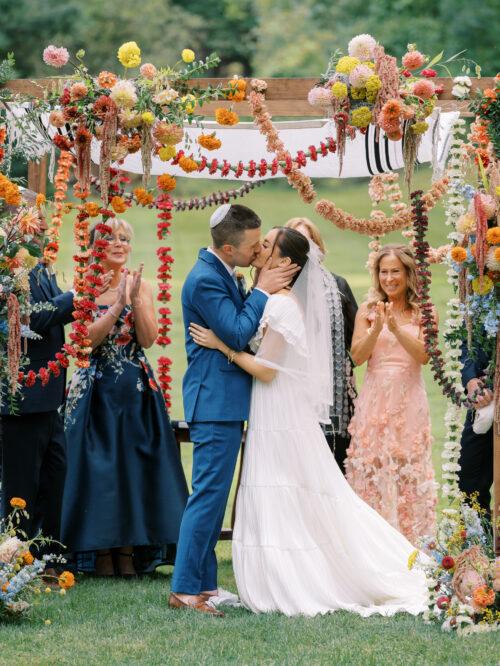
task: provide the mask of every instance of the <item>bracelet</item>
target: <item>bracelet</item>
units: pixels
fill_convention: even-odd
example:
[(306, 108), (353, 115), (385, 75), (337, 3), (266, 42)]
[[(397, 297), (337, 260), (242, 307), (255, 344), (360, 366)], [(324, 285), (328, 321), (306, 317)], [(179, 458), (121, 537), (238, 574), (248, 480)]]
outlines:
[(230, 348), (227, 354), (228, 362), (232, 364), (234, 362), (234, 358), (237, 352), (231, 349)]

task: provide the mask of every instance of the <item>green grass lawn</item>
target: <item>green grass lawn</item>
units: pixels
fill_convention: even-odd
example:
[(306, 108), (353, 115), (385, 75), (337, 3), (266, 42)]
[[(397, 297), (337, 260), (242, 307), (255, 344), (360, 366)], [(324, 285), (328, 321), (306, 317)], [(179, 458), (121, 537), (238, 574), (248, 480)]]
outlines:
[[(75, 664), (159, 664), (365, 664), (369, 665), (450, 664), (499, 664), (500, 648), (498, 638), (491, 634), (462, 639), (442, 633), (438, 628), (426, 626), (420, 619), (402, 615), (391, 619), (377, 618), (364, 619), (344, 612), (312, 619), (288, 619), (278, 615), (256, 616), (242, 610), (228, 610), (224, 620), (168, 610), (167, 605), (171, 568), (167, 566), (150, 579), (135, 581), (114, 581), (80, 580), (76, 588), (65, 597), (56, 599), (49, 595), (34, 610), (31, 620), (22, 623), (12, 622), (0, 626), (0, 664), (24, 665)], [(282, 182), (268, 184), (254, 191), (241, 202), (253, 207), (263, 219), (264, 231), (296, 215), (307, 215), (319, 224), (329, 251), (326, 262), (329, 267), (347, 278), (360, 302), (370, 285), (366, 267), (368, 238), (340, 231), (314, 214), (312, 207), (306, 205)], [(175, 321), (171, 351), (174, 378), (172, 418), (182, 418), (181, 383), (185, 366), (180, 301), (180, 292), (185, 276), (196, 259), (199, 248), (207, 245), (209, 211), (179, 213), (174, 216), (171, 243), (175, 258), (172, 308)], [(146, 278), (154, 280), (156, 265), (155, 249), (159, 244), (156, 238), (154, 212), (136, 209), (126, 216), (135, 230), (131, 267), (144, 260)], [(366, 215), (370, 209), (365, 180), (318, 181), (318, 195), (332, 198), (351, 213)], [(425, 375), (431, 409), (434, 440), (434, 461), (438, 475), (444, 428), (443, 418), (446, 404), (426, 368)], [(63, 248), (59, 262), (60, 282), (70, 284), (72, 272), (72, 237), (70, 218), (63, 229)], [(433, 267), (433, 298), (443, 319), (449, 292), (443, 267)], [(219, 543), (220, 585), (235, 591), (231, 567), (230, 543)], [(430, 242), (435, 246), (444, 243), (447, 235), (442, 208), (438, 207), (431, 214)], [(207, 193), (224, 184), (202, 180), (182, 182), (178, 196)], [(426, 189), (430, 181), (429, 171), (421, 170), (413, 185)], [(186, 473), (190, 475), (190, 446), (186, 445), (183, 454)], [(152, 361), (158, 356), (158, 350), (150, 350), (149, 356)], [(389, 240), (401, 240), (400, 234), (393, 234)], [(47, 618), (52, 625), (43, 625)]]

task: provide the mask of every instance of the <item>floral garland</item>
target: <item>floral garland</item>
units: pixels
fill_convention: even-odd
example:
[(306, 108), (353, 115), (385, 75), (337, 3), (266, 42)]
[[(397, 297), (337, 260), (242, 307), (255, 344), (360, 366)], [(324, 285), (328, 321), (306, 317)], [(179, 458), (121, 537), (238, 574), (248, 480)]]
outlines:
[(300, 171), (300, 160), (293, 161), (283, 142), (280, 138), (278, 132), (272, 123), (272, 117), (266, 108), (264, 91), (268, 86), (263, 80), (253, 79), (251, 83), (252, 90), (248, 97), (248, 101), (251, 107), (255, 122), (259, 129), (260, 133), (266, 137), (267, 147), (268, 151), (276, 154), (278, 161), (285, 164), (281, 169), (286, 176), (290, 185), (296, 189), (303, 200), (307, 203), (311, 203), (316, 196), (312, 182), (310, 178)]
[[(403, 209), (389, 217), (381, 211), (377, 211), (377, 215), (369, 219), (356, 217), (337, 207), (334, 202), (323, 199), (314, 206), (317, 213), (343, 230), (349, 230), (361, 234), (371, 236), (382, 236), (393, 231), (401, 230), (411, 225), (413, 213), (405, 204), (400, 203)], [(426, 210), (432, 209), (447, 189), (448, 179), (444, 177), (433, 183), (427, 193), (421, 193), (422, 204)]]
[(45, 263), (51, 265), (55, 263), (57, 259), (59, 248), (59, 237), (66, 195), (70, 174), (70, 170), (73, 163), (73, 156), (70, 151), (62, 150), (59, 156), (57, 169), (54, 181), (55, 182), (54, 203), (55, 211), (51, 218), (51, 225), (47, 232), (49, 240), (44, 249), (43, 255)]

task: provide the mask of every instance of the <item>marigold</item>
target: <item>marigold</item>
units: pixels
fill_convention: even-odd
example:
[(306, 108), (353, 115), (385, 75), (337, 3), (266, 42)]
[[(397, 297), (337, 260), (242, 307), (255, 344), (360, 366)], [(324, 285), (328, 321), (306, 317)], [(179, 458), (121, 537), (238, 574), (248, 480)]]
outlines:
[(127, 205), (122, 197), (118, 196), (113, 196), (110, 202), (111, 206), (116, 213), (120, 214), (126, 211), (127, 209)]
[(473, 593), (473, 599), (474, 605), (480, 608), (484, 608), (493, 604), (495, 600), (495, 591), (487, 586), (486, 584), (475, 589)]
[(486, 235), (486, 239), (489, 244), (492, 245), (500, 244), (500, 227), (496, 226), (489, 229), (488, 230)]
[(195, 54), (193, 50), (187, 48), (182, 50), (181, 55), (182, 59), (185, 63), (189, 63), (193, 62), (195, 58)]
[(134, 188), (133, 192), (136, 198), (138, 204), (145, 206), (149, 205), (153, 202), (154, 198), (153, 194), (149, 192), (143, 188)]
[(200, 134), (197, 140), (200, 146), (208, 150), (215, 150), (221, 148), (222, 142), (216, 137), (215, 133), (209, 134), (211, 135)]
[(218, 108), (215, 112), (215, 118), (217, 122), (221, 125), (225, 125), (230, 126), (235, 125), (239, 122), (239, 118), (238, 114), (228, 109), (224, 108)]
[(456, 246), (454, 247), (453, 247), (450, 253), (452, 260), (456, 262), (457, 263), (461, 263), (465, 261), (467, 257), (467, 252), (464, 247)]
[(69, 589), (75, 585), (75, 579), (74, 574), (68, 571), (64, 571), (58, 578), (58, 582), (59, 586), (63, 589)]
[(485, 295), (489, 293), (493, 289), (494, 285), (493, 281), (487, 276), (483, 276), (482, 279), (478, 277), (471, 281), (473, 292), (479, 295)]
[(36, 197), (36, 205), (39, 209), (40, 208), (46, 203), (46, 196), (42, 193), (38, 193)]
[(342, 56), (339, 60), (336, 66), (336, 72), (344, 74), (350, 74), (353, 69), (362, 62), (358, 58), (349, 56)]
[(333, 96), (337, 99), (343, 99), (347, 97), (348, 90), (346, 84), (341, 82), (336, 82), (332, 85), (331, 90), (331, 92)]
[(363, 128), (367, 127), (370, 123), (372, 119), (372, 114), (370, 109), (366, 106), (362, 106), (354, 109), (351, 115), (351, 124), (355, 127)]
[(24, 499), (17, 497), (12, 497), (10, 500), (10, 506), (13, 508), (17, 508), (23, 511), (26, 507), (26, 502)]
[(133, 68), (139, 66), (141, 63), (141, 53), (140, 49), (135, 41), (131, 41), (123, 44), (120, 47), (117, 54), (118, 59), (122, 65), (126, 68)]
[(163, 174), (157, 177), (157, 185), (162, 191), (167, 192), (174, 190), (176, 186), (176, 179), (172, 176), (168, 174)]
[(173, 158), (177, 154), (177, 150), (174, 146), (170, 145), (168, 145), (160, 148), (158, 152), (158, 155), (162, 161), (167, 161)]
[(33, 564), (34, 560), (34, 558), (30, 551), (25, 551), (21, 556), (25, 565), (29, 565)]
[(181, 168), (187, 173), (189, 173), (197, 170), (198, 169), (198, 165), (196, 161), (191, 158), (184, 156), (180, 158), (178, 163)]
[(98, 216), (100, 211), (100, 207), (97, 203), (93, 202), (87, 202), (84, 206), (85, 212), (91, 217), (96, 217)]
[(107, 71), (101, 71), (97, 78), (97, 81), (100, 87), (107, 89), (111, 89), (118, 81), (118, 77), (114, 73)]

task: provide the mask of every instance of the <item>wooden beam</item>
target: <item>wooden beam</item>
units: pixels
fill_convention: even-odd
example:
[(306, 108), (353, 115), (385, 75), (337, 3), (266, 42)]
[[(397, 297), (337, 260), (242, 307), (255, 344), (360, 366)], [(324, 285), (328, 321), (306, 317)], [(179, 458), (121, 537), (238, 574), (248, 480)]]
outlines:
[(496, 556), (500, 558), (500, 423), (495, 423), (493, 427), (494, 447), (494, 458), (493, 465), (494, 469), (493, 500), (494, 504), (493, 509), (493, 524), (494, 546)]
[(28, 162), (28, 189), (46, 195), (47, 163), (47, 157), (43, 156), (38, 163), (33, 161)]
[[(310, 106), (307, 101), (307, 95), (309, 91), (317, 82), (319, 78), (270, 78), (265, 80), (268, 86), (266, 93), (266, 98), (269, 110), (274, 116), (305, 117), (318, 117), (324, 115), (315, 108)], [(4, 86), (18, 94), (42, 98), (46, 97), (50, 92), (59, 92), (67, 77), (54, 77), (39, 79), (20, 79), (7, 82)], [(444, 91), (439, 97), (438, 105), (445, 111), (458, 110), (464, 115), (469, 115), (467, 108), (469, 102), (455, 99), (452, 95), (453, 79), (449, 78), (435, 78), (434, 83), (444, 86)], [(202, 78), (189, 81), (193, 87), (204, 88), (208, 85), (216, 86), (218, 85), (227, 86), (228, 78)], [(494, 80), (491, 76), (479, 79), (472, 79), (473, 83), (471, 92), (471, 96), (475, 95), (476, 90), (494, 87)], [(208, 116), (213, 115), (215, 107), (228, 106), (228, 102), (221, 101), (204, 105), (201, 109), (195, 111), (201, 115)], [(247, 102), (233, 105), (241, 116), (251, 116), (250, 108)]]

